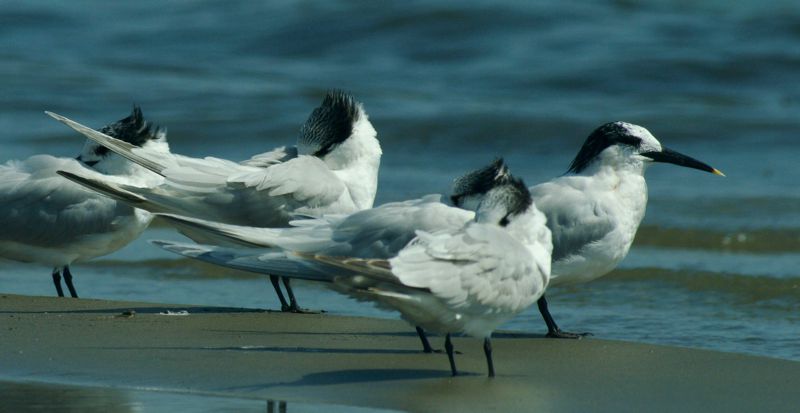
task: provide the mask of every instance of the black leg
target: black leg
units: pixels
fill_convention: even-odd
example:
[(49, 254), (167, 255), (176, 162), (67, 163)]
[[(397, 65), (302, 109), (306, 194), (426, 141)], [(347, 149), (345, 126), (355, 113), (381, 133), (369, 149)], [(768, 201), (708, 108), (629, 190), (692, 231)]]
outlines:
[(455, 365), (453, 347), (450, 334), (447, 334), (445, 341), (445, 349), (447, 353), (451, 368), (452, 376), (457, 376), (457, 370)]
[(315, 314), (319, 312), (300, 308), (294, 295), (293, 290), (290, 284), (290, 278), (286, 277), (281, 277), (285, 288), (289, 297), (290, 302), (289, 309), (290, 312), (304, 314)]
[(291, 312), (304, 312), (298, 307), (297, 301), (290, 284), (290, 279), (286, 277), (281, 277), (281, 281), (282, 280), (287, 293), (289, 297), (290, 304), (289, 304)]
[(494, 368), (492, 356), (492, 349), (491, 342), (488, 336), (484, 341), (484, 352), (486, 357), (487, 363), (488, 373), (488, 377), (494, 377), (495, 373)]
[(54, 268), (52, 274), (52, 276), (53, 282), (56, 288), (58, 296), (60, 297), (64, 297), (63, 288), (62, 290), (61, 281), (61, 276), (59, 270), (59, 268)]
[(279, 277), (275, 275), (270, 275), (270, 280), (281, 303), (281, 311), (285, 312), (289, 311), (290, 308), (281, 290), (279, 282)]
[(546, 337), (551, 338), (556, 338), (579, 339), (584, 336), (588, 336), (592, 333), (574, 333), (561, 331), (554, 320), (549, 311), (545, 295), (543, 295), (537, 302), (539, 310), (547, 326), (548, 330)]
[(63, 267), (63, 274), (66, 286), (67, 286), (69, 290), (72, 297), (74, 298), (78, 298), (78, 296), (76, 290), (73, 285), (73, 281), (72, 283), (73, 278), (68, 266)]
[(426, 334), (422, 328), (418, 326), (416, 326), (416, 330), (420, 339), (422, 343), (424, 353), (430, 353), (434, 352), (427, 338)]

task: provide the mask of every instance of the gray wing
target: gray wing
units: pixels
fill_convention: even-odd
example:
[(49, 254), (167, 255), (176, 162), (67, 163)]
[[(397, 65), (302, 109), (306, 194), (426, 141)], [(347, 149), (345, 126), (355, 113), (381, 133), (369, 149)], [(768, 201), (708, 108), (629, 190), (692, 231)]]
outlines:
[(277, 164), (286, 162), (298, 156), (297, 148), (293, 146), (282, 146), (271, 151), (255, 155), (249, 159), (240, 162), (242, 165), (266, 168)]
[(481, 313), (489, 311), (500, 311), (517, 312), (532, 304), (543, 292), (549, 272), (549, 263), (538, 262), (531, 252), (502, 228), (494, 225), (471, 223), (465, 230), (452, 234), (442, 232), (437, 234), (419, 233), (419, 239), (405, 249), (396, 257), (390, 260), (392, 271), (404, 285), (417, 288), (426, 288), (453, 307), (469, 313)]
[(334, 255), (347, 254), (361, 258), (392, 258), (416, 236), (416, 231), (436, 232), (442, 230), (457, 230), (474, 217), (475, 213), (441, 204), (439, 195), (429, 195), (420, 199), (384, 204), (379, 207), (354, 213), (335, 226), (332, 236), (332, 241), (349, 246), (350, 251), (321, 251), (322, 254)]
[(555, 262), (581, 253), (584, 248), (590, 244), (599, 241), (611, 232), (616, 226), (611, 215), (595, 200), (590, 199), (585, 192), (574, 185), (574, 177), (564, 177), (539, 185), (530, 188), (535, 205), (547, 218), (547, 225), (551, 231), (553, 244), (552, 261)]
[(292, 253), (278, 249), (250, 248), (230, 248), (198, 244), (187, 244), (168, 241), (151, 240), (150, 242), (168, 251), (191, 258), (217, 265), (230, 268), (268, 275), (276, 274), (288, 277), (315, 281), (332, 282), (337, 274), (343, 272), (335, 267), (312, 261), (307, 262), (302, 258)]
[(48, 247), (66, 244), (82, 236), (112, 232), (115, 228), (115, 217), (132, 214), (133, 210), (110, 199), (97, 194), (67, 180), (56, 174), (56, 169), (70, 170), (87, 169), (74, 159), (58, 158), (46, 155), (38, 155), (23, 161), (12, 161), (0, 167), (0, 239), (24, 244)]

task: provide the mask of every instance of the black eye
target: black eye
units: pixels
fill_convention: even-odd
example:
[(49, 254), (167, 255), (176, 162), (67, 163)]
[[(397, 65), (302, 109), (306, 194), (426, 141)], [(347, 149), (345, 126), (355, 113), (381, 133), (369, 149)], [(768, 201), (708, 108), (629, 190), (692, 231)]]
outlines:
[(508, 215), (506, 215), (499, 221), (499, 225), (503, 227), (507, 226), (509, 223)]
[(617, 138), (618, 142), (624, 144), (639, 148), (642, 142), (642, 139), (638, 137), (628, 135), (624, 135)]

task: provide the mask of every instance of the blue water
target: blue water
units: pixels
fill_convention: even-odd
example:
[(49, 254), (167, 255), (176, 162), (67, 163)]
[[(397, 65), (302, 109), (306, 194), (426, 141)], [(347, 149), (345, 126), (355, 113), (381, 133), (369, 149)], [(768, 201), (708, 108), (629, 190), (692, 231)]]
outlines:
[[(0, 11), (0, 161), (44, 153), (75, 157), (83, 142), (75, 133), (41, 113), (45, 109), (97, 127), (126, 115), (135, 101), (150, 119), (168, 128), (172, 150), (181, 154), (239, 159), (295, 140), (300, 125), (328, 88), (348, 89), (364, 103), (384, 148), (377, 204), (446, 190), (454, 177), (499, 155), (505, 156), (513, 171), (531, 184), (562, 174), (588, 133), (604, 121), (623, 120), (644, 125), (667, 146), (705, 161), (728, 174), (726, 179), (668, 165), (654, 166), (648, 173), (651, 203), (631, 253), (618, 270), (594, 283), (549, 291), (551, 311), (564, 329), (593, 332), (596, 337), (707, 348), (800, 360), (800, 170), (797, 166), (800, 117), (800, 2), (655, 1), (646, 5), (628, 1), (562, 2), (484, 1), (474, 2), (428, 1), (393, 3), (362, 1), (299, 2), (291, 1), (166, 2), (143, 0), (124, 4), (88, 1), (5, 1)], [(140, 240), (116, 254), (73, 268), (79, 293), (84, 297), (274, 308), (277, 304), (264, 279), (179, 260)], [(0, 262), (0, 292), (53, 295), (48, 268)], [(337, 313), (395, 317), (306, 283), (297, 292), (301, 303)], [(506, 328), (543, 333), (544, 326), (533, 308)], [(179, 238), (166, 227), (150, 230), (143, 238)]]

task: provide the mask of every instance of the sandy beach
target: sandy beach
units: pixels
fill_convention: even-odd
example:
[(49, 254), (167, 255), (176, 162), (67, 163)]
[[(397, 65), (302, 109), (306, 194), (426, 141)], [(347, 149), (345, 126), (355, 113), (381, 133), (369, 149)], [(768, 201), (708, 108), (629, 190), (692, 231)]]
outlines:
[[(323, 403), (413, 411), (682, 411), (791, 411), (800, 405), (796, 384), (800, 382), (800, 363), (775, 359), (709, 351), (592, 339), (575, 341), (551, 340), (539, 336), (500, 332), (493, 341), (498, 377), (492, 380), (485, 378), (485, 364), (480, 341), (468, 338), (456, 338), (457, 362), (464, 375), (452, 378), (444, 354), (420, 354), (416, 335), (407, 324), (395, 321), (327, 315), (295, 315), (236, 308), (199, 307), (95, 300), (5, 295), (0, 297), (1, 364), (3, 380), (18, 382), (32, 381), (134, 389), (151, 389), (198, 394), (308, 403)], [(433, 338), (434, 345), (441, 346), (441, 338)]]

